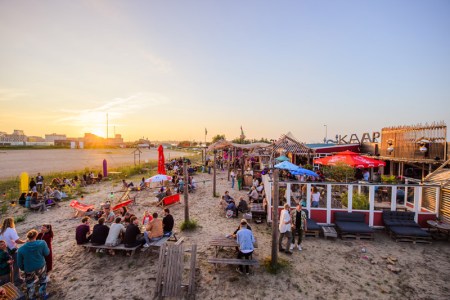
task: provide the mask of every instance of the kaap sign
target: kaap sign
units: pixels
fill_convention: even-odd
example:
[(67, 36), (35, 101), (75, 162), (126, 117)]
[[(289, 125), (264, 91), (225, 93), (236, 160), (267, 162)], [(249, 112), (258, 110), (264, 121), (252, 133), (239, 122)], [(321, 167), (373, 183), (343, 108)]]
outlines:
[(343, 136), (339, 135), (338, 138), (338, 144), (353, 144), (357, 143), (361, 144), (365, 142), (373, 143), (377, 143), (378, 142), (378, 138), (381, 136), (379, 132), (373, 132), (371, 137), (369, 133), (363, 133), (363, 134), (360, 140), (357, 135), (358, 134), (351, 134), (349, 140), (346, 140), (347, 136), (348, 135)]

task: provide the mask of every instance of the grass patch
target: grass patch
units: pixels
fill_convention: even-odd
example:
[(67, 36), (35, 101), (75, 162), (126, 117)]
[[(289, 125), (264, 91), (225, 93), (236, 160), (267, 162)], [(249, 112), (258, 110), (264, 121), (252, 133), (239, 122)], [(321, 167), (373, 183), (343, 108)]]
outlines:
[(290, 265), (288, 261), (284, 259), (279, 257), (278, 259), (278, 263), (273, 267), (272, 268), (271, 261), (271, 257), (269, 256), (264, 258), (262, 264), (265, 268), (268, 273), (272, 274), (276, 274), (283, 270), (288, 269)]
[(9, 205), (7, 204), (9, 203), (3, 203), (0, 208), (1, 214), (4, 215), (7, 213)]
[(17, 223), (18, 223), (22, 222), (26, 220), (26, 215), (20, 215), (22, 216), (18, 216), (14, 218), (14, 222)]
[(187, 221), (182, 222), (181, 226), (180, 227), (181, 230), (183, 231), (187, 230), (186, 231), (194, 230), (199, 226), (197, 221), (192, 219), (190, 219)]

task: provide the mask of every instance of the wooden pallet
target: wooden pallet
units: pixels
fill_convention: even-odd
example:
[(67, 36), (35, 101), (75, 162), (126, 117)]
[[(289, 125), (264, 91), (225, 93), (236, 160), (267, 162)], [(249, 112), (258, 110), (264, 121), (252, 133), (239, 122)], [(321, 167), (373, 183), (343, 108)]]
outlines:
[(372, 233), (358, 233), (344, 232), (340, 232), (339, 234), (342, 239), (354, 239), (359, 240), (363, 239), (374, 240), (374, 234)]
[(330, 237), (333, 238), (337, 238), (337, 233), (334, 227), (328, 226), (323, 226), (322, 229), (323, 234), (326, 239)]
[(418, 243), (422, 243), (431, 244), (432, 242), (432, 237), (421, 237), (405, 235), (398, 235), (391, 231), (390, 232), (389, 231), (390, 235), (396, 242), (411, 242), (414, 244)]

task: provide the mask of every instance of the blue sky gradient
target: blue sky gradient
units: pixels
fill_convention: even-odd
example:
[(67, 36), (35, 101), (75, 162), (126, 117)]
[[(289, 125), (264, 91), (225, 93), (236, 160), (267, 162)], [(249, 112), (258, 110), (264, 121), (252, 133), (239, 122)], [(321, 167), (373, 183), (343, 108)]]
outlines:
[(325, 135), (324, 124), (328, 125), (328, 135), (381, 131), (381, 127), (440, 121), (450, 122), (450, 1), (385, 1), (47, 1), (0, 1), (0, 130), (24, 129), (29, 136), (55, 132), (76, 136), (89, 132), (106, 135), (105, 120), (108, 111), (111, 125), (128, 140), (144, 136), (153, 139), (179, 139), (204, 140), (204, 127), (208, 128), (208, 139), (217, 134), (224, 134), (230, 139), (239, 136), (241, 124), (249, 138), (276, 138), (289, 131), (303, 142), (321, 141)]

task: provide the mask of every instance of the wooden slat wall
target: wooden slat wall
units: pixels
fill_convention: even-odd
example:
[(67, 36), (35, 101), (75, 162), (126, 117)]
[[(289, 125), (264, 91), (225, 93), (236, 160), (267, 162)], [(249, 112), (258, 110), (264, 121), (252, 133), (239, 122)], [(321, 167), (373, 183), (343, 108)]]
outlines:
[(441, 194), (440, 212), (439, 214), (442, 221), (448, 224), (450, 224), (450, 189), (446, 188), (444, 188), (441, 190), (442, 196)]
[(422, 194), (422, 207), (423, 207), (433, 212), (435, 212), (436, 208), (436, 187), (423, 187)]

